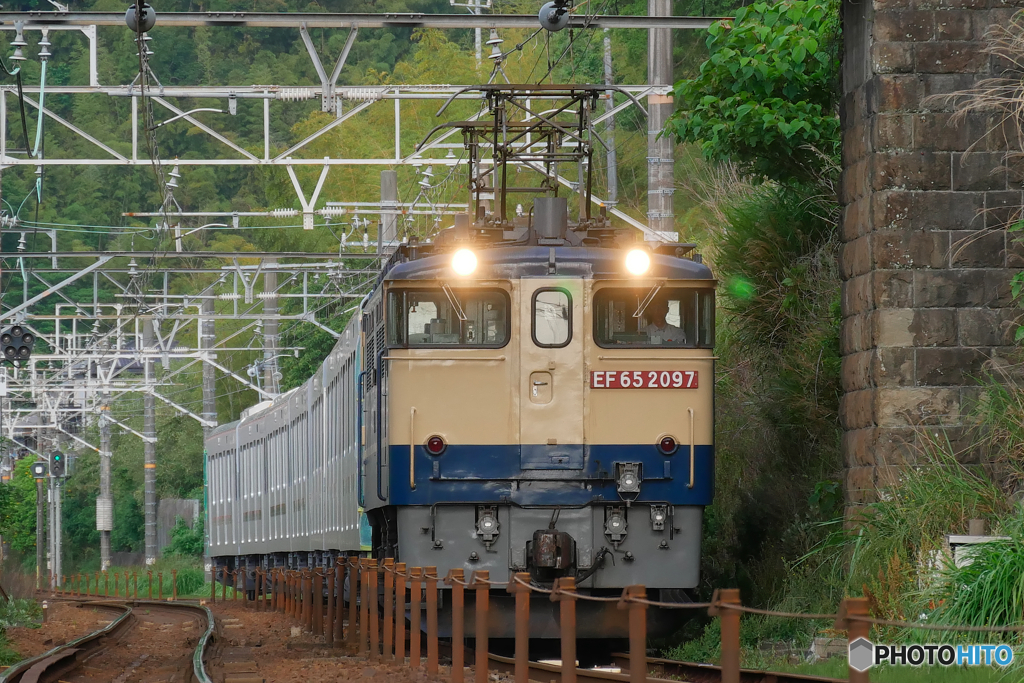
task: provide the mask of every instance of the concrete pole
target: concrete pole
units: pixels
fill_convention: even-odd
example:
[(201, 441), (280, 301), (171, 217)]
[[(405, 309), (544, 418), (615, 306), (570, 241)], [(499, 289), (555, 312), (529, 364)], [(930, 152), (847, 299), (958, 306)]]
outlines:
[(112, 497), (111, 492), (111, 478), (110, 423), (106, 418), (109, 408), (109, 394), (105, 388), (101, 396), (100, 419), (100, 492), (97, 501), (97, 528), (100, 532), (101, 558), (101, 571), (106, 570), (111, 566)]
[(44, 490), (43, 479), (37, 479), (36, 540), (36, 585), (37, 589), (43, 589), (43, 573), (45, 565), (45, 553), (44, 549), (46, 541), (45, 527), (44, 506), (45, 494)]
[[(152, 393), (155, 383), (155, 365), (153, 361), (145, 360), (145, 379), (148, 391), (144, 392), (144, 422), (143, 435), (148, 438), (144, 440), (144, 518), (145, 540), (145, 560), (147, 565), (153, 565), (158, 556), (156, 525), (157, 500), (156, 495), (156, 431), (155, 398)], [(154, 329), (152, 319), (146, 319), (143, 324), (143, 348), (148, 351), (154, 347)]]
[[(607, 203), (613, 205), (617, 202), (617, 161), (615, 143), (615, 125), (614, 116), (610, 116), (607, 120), (605, 130), (605, 141), (608, 145), (607, 158)], [(604, 29), (604, 56), (603, 60), (604, 66), (604, 81), (606, 86), (614, 85), (612, 66), (611, 42), (609, 29)], [(614, 109), (614, 100), (611, 93), (607, 92), (605, 102), (605, 109), (606, 113)]]
[[(202, 417), (206, 420), (216, 423), (217, 417), (215, 394), (215, 367), (211, 364), (204, 361), (202, 373), (202, 388), (203, 404)], [(210, 317), (203, 317), (200, 322), (200, 348), (207, 354), (211, 354), (214, 346), (216, 337), (215, 320)], [(211, 297), (203, 300), (202, 309), (203, 316), (212, 316), (214, 312), (214, 301)], [(204, 427), (204, 437), (208, 436), (213, 427)], [(211, 296), (213, 291), (211, 287), (207, 294)]]
[[(397, 174), (396, 170), (383, 170), (381, 174), (381, 210), (394, 210), (397, 205), (398, 199)], [(397, 240), (397, 233), (398, 215), (394, 213), (382, 213), (380, 222), (381, 240), (383, 244), (387, 245)]]
[(54, 507), (53, 546), (54, 550), (53, 559), (53, 572), (57, 586), (61, 586), (62, 566), (62, 518), (61, 479), (54, 479)]
[[(279, 348), (279, 324), (278, 320), (279, 308), (277, 296), (269, 296), (276, 291), (278, 283), (277, 272), (272, 270), (267, 270), (264, 274), (264, 290), (265, 296), (263, 310), (266, 317), (264, 321), (264, 388), (267, 392), (275, 394), (280, 393), (280, 386), (277, 376), (278, 365), (276, 356)], [(267, 259), (264, 267), (271, 267), (276, 265), (276, 259)]]
[[(654, 94), (648, 96), (649, 121), (648, 126), (648, 207), (649, 227), (659, 231), (674, 231), (672, 192), (674, 186), (673, 165), (673, 144), (671, 136), (659, 137), (673, 109), (673, 95), (669, 93), (664, 95)], [(672, 31), (668, 29), (649, 29), (648, 84), (656, 86), (672, 86), (673, 80)], [(672, 16), (671, 0), (648, 0), (648, 15), (653, 16)]]

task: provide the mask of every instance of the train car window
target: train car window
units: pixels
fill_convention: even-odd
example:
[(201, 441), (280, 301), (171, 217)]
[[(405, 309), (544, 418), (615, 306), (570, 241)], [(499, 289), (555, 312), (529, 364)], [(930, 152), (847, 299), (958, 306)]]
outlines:
[(502, 347), (508, 343), (509, 327), (509, 299), (505, 291), (488, 289), (451, 290), (451, 297), (441, 289), (403, 290), (389, 292), (388, 318), (389, 322), (389, 345), (393, 347)]
[(570, 295), (566, 290), (553, 288), (538, 290), (533, 297), (533, 324), (532, 331), (534, 343), (538, 346), (552, 348), (565, 347), (572, 338), (572, 304)]
[(650, 288), (609, 288), (599, 290), (594, 297), (595, 342), (603, 348), (623, 347), (648, 348), (666, 347), (685, 348), (711, 348), (714, 344), (714, 290), (665, 286), (657, 291), (638, 317), (635, 315), (650, 293)]

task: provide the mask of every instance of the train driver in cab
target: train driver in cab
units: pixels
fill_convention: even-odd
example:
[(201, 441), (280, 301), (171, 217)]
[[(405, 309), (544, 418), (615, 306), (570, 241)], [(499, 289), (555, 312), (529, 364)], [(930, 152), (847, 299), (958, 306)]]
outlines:
[(644, 329), (651, 345), (657, 345), (668, 344), (677, 345), (686, 343), (685, 335), (682, 329), (667, 322), (666, 317), (669, 312), (669, 304), (667, 300), (659, 298), (652, 301), (647, 308), (647, 316), (650, 322)]

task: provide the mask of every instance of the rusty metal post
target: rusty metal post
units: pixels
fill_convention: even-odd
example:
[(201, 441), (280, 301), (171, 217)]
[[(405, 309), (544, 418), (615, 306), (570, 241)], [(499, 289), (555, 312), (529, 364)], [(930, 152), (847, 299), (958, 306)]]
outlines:
[(394, 655), (394, 558), (384, 558), (383, 563), (383, 574), (382, 581), (384, 594), (383, 599), (383, 632), (382, 653), (384, 661), (393, 661)]
[(405, 563), (396, 563), (395, 568), (395, 596), (396, 606), (395, 611), (396, 615), (395, 632), (395, 649), (397, 660), (399, 664), (404, 664), (406, 655), (405, 620), (405, 596), (406, 574), (407, 567)]
[(104, 585), (104, 596), (109, 598), (109, 577), (107, 571), (103, 571)]
[(475, 590), (475, 683), (488, 683), (488, 630), (489, 608), (489, 571), (472, 571), (470, 585)]
[(359, 605), (360, 609), (358, 627), (358, 650), (361, 652), (369, 652), (369, 634), (368, 630), (369, 622), (369, 585), (370, 575), (368, 558), (360, 558), (361, 587)]
[(335, 566), (329, 566), (326, 570), (326, 615), (324, 635), (325, 635), (325, 644), (330, 647), (333, 646), (334, 640), (335, 600), (334, 596), (335, 582)]
[(444, 581), (452, 587), (452, 619), (451, 678), (452, 683), (464, 683), (464, 658), (465, 652), (464, 629), (464, 569), (451, 569)]
[(162, 601), (163, 600), (162, 591), (162, 572), (158, 572), (158, 599)]
[(99, 597), (100, 576), (100, 572), (96, 571), (95, 574), (95, 597)]
[(347, 629), (345, 635), (345, 639), (348, 647), (354, 650), (358, 648), (357, 630), (358, 624), (358, 595), (360, 584), (360, 576), (359, 571), (360, 567), (358, 558), (350, 557), (348, 561), (349, 608)]
[(287, 575), (287, 591), (286, 614), (294, 620), (297, 620), (298, 599), (297, 586), (298, 576), (296, 570), (290, 570)]
[(336, 602), (335, 612), (334, 647), (342, 647), (344, 642), (344, 616), (345, 612), (344, 593), (346, 566), (344, 559), (339, 557), (334, 568), (335, 578), (336, 594), (335, 598)]
[(515, 683), (529, 683), (529, 626), (530, 604), (530, 574), (527, 572), (515, 573), (508, 583), (507, 591), (515, 597), (515, 617), (514, 621), (515, 643)]
[(239, 584), (239, 580), (242, 570), (237, 568), (232, 575), (232, 584), (234, 595), (233, 597), (234, 601), (238, 601), (240, 599)]
[(125, 596), (126, 598), (130, 597), (129, 579), (130, 575), (129, 571), (125, 571), (124, 575), (125, 581)]
[(648, 672), (646, 654), (646, 619), (647, 605), (637, 600), (646, 600), (646, 591), (644, 585), (634, 585), (625, 587), (617, 608), (628, 610), (629, 644), (629, 669), (630, 683), (646, 683)]
[(421, 663), (421, 597), (423, 569), (419, 567), (410, 568), (410, 615), (409, 638), (409, 663), (411, 667), (418, 668)]
[(736, 589), (715, 589), (712, 599), (713, 606), (709, 609), (709, 615), (719, 617), (721, 628), (721, 677), (722, 683), (740, 683), (740, 621), (741, 613), (734, 609), (729, 609), (728, 605), (740, 605), (740, 591)]
[[(177, 600), (177, 570), (172, 568), (172, 600)], [(126, 592), (127, 590), (127, 580), (126, 582)]]
[(308, 570), (305, 577), (306, 585), (303, 595), (304, 605), (304, 621), (306, 630), (312, 633), (314, 630), (314, 586), (315, 570)]
[(216, 603), (216, 599), (217, 579), (216, 580), (217, 569), (215, 563), (211, 563), (211, 586), (210, 603)]
[(116, 570), (113, 574), (114, 594), (114, 598), (118, 597), (118, 578), (119, 576)]
[(380, 653), (379, 609), (378, 576), (378, 561), (371, 558), (368, 562), (368, 589), (365, 595), (369, 617), (368, 625), (369, 637), (370, 659), (375, 660), (379, 659)]
[[(839, 629), (846, 629), (848, 633), (848, 642), (851, 643), (860, 638), (868, 639), (870, 634), (870, 623), (859, 619), (851, 619), (847, 617), (869, 617), (869, 602), (867, 598), (847, 598), (843, 601), (840, 611), (839, 618), (834, 626)], [(849, 666), (848, 675), (849, 683), (869, 683), (869, 670), (860, 672)]]
[(133, 572), (132, 575), (134, 599), (138, 600), (138, 576), (137, 572)]
[(564, 577), (556, 579), (550, 599), (554, 602), (560, 602), (561, 652), (561, 683), (576, 683), (576, 644), (575, 579), (571, 577)]
[(320, 569), (318, 568), (313, 572), (312, 601), (313, 614), (312, 619), (312, 633), (317, 636), (323, 635), (323, 575)]
[(426, 602), (426, 611), (427, 667), (427, 673), (436, 676), (439, 670), (438, 619), (437, 566), (427, 566), (424, 571)]
[(254, 608), (257, 612), (262, 611), (263, 573), (262, 568), (258, 567), (254, 570)]

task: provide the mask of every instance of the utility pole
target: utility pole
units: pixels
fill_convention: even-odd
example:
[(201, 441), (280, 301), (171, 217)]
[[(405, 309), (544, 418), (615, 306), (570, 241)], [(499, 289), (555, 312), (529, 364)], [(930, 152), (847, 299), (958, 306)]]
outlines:
[[(674, 191), (673, 141), (670, 135), (660, 136), (673, 109), (673, 97), (671, 92), (664, 94), (652, 94), (648, 96), (648, 215), (650, 228), (667, 232), (675, 231), (672, 195)], [(673, 86), (672, 29), (649, 29), (648, 84), (654, 86)], [(652, 17), (672, 16), (671, 0), (648, 0), (648, 15)]]
[[(214, 302), (212, 288), (209, 288), (207, 298), (203, 298), (202, 307), (203, 317), (200, 322), (200, 347), (206, 358), (210, 356), (215, 343), (215, 321), (212, 317), (214, 313)], [(215, 395), (215, 386), (216, 382), (214, 365), (204, 360), (202, 367), (202, 387), (203, 405), (202, 418), (214, 423), (217, 419)], [(204, 437), (208, 436), (212, 428), (204, 425)]]
[[(147, 358), (144, 370), (147, 389), (144, 395), (144, 465), (144, 518), (145, 540), (145, 565), (153, 565), (157, 559), (156, 506), (156, 433), (155, 400), (153, 393), (155, 389), (155, 363)], [(147, 318), (143, 325), (143, 349), (148, 352), (154, 347), (154, 330), (152, 318)]]
[(36, 529), (36, 589), (43, 589), (43, 579), (42, 574), (45, 563), (45, 554), (44, 549), (46, 541), (44, 507), (44, 487), (42, 478), (36, 478), (37, 492)]
[[(605, 92), (605, 111), (609, 116), (606, 123), (605, 134), (605, 140), (608, 146), (607, 151), (607, 203), (614, 206), (617, 202), (617, 161), (615, 143), (615, 125), (614, 116), (609, 114), (615, 106), (612, 92)], [(614, 85), (612, 69), (612, 61), (610, 29), (603, 29), (604, 55), (603, 61), (604, 65), (604, 81), (606, 86)]]
[(51, 559), (52, 571), (55, 585), (61, 586), (62, 564), (62, 521), (61, 516), (62, 512), (61, 489), (62, 480), (51, 475), (51, 479), (53, 496), (53, 522), (51, 527), (52, 543), (52, 561)]
[(96, 505), (96, 519), (97, 529), (100, 533), (101, 559), (101, 570), (107, 570), (111, 564), (111, 537), (113, 514), (113, 510), (111, 490), (111, 479), (110, 422), (107, 418), (110, 409), (108, 392), (105, 387), (101, 395), (100, 418), (100, 490)]
[[(280, 393), (280, 387), (277, 368), (277, 349), (279, 345), (279, 323), (278, 319), (279, 309), (277, 294), (277, 270), (267, 269), (264, 274), (264, 304), (263, 308), (265, 316), (264, 325), (264, 388), (269, 393), (276, 394)], [(276, 264), (276, 259), (268, 259), (266, 263), (268, 268), (273, 268)]]
[(47, 510), (48, 522), (47, 527), (49, 532), (48, 536), (47, 551), (47, 571), (51, 588), (53, 585), (53, 577), (56, 571), (56, 542), (55, 501), (55, 496), (54, 492), (55, 484), (55, 480), (51, 472), (48, 477), (47, 485)]

